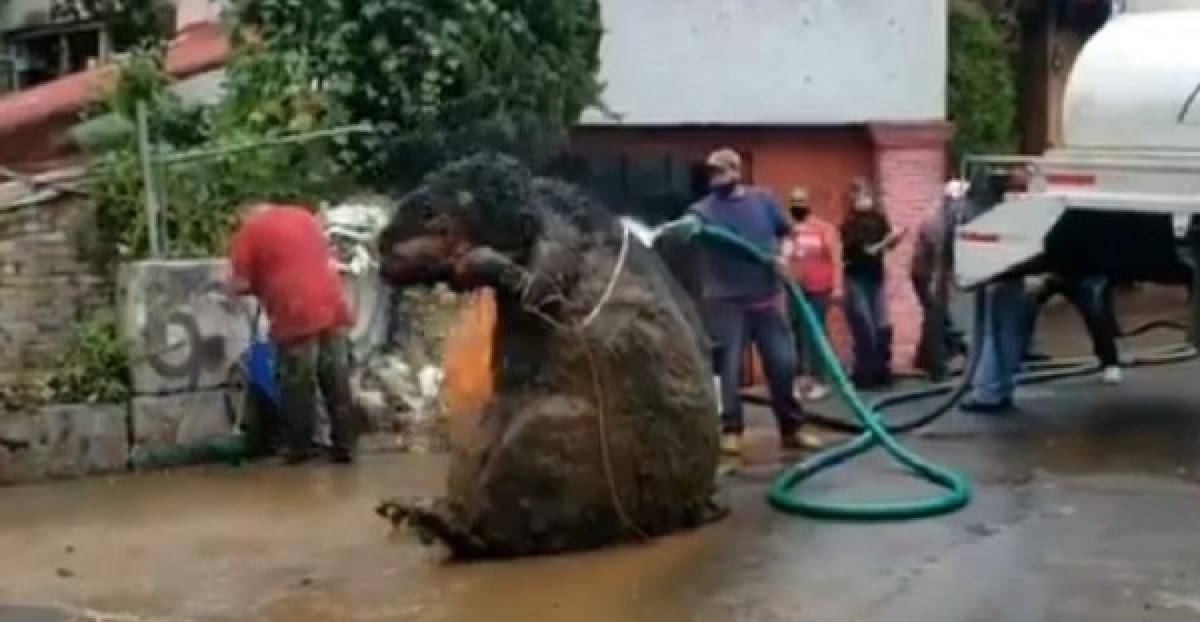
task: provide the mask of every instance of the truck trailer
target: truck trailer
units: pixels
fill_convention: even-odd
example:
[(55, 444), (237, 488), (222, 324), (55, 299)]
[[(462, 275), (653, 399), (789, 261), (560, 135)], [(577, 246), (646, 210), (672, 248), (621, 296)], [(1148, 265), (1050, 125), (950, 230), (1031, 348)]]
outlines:
[(1003, 277), (1052, 272), (1069, 275), (1106, 275), (1117, 281), (1195, 285), (1200, 253), (1200, 79), (1200, 0), (1146, 0), (1142, 3), (1113, 2), (1113, 16), (1083, 48), (1069, 76), (1064, 100), (1063, 145), (1040, 156), (970, 156), (964, 159), (964, 175), (972, 181), (971, 208), (955, 239), (956, 277), (960, 286), (969, 290)]

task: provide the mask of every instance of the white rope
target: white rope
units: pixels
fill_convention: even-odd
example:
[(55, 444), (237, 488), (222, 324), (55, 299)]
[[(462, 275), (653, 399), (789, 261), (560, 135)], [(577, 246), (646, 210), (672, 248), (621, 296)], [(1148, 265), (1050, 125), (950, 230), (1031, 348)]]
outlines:
[(597, 304), (590, 313), (586, 316), (581, 325), (584, 328), (588, 327), (596, 319), (603, 308), (608, 302), (613, 294), (627, 259), (630, 244), (631, 234), (629, 226), (622, 223), (623, 232), (622, 242), (616, 263), (606, 289)]

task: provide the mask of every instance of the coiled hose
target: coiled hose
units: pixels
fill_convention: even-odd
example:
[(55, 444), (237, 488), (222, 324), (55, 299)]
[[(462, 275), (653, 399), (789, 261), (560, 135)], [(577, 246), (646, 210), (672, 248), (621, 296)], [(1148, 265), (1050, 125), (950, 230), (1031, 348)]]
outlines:
[[(852, 440), (784, 469), (771, 484), (767, 498), (774, 507), (784, 512), (825, 519), (861, 521), (898, 521), (941, 515), (963, 508), (970, 500), (971, 486), (964, 476), (922, 458), (900, 444), (876, 412), (859, 396), (836, 357), (811, 307), (798, 287), (783, 278), (790, 307), (801, 319), (803, 327), (815, 345), (838, 395), (850, 408), (863, 432)], [(834, 501), (807, 499), (794, 492), (800, 484), (818, 473), (834, 467), (880, 445), (890, 456), (910, 470), (912, 474), (945, 489), (943, 493), (913, 500), (880, 501)], [(694, 236), (702, 242), (725, 248), (773, 267), (776, 260), (724, 227), (701, 225)], [(982, 297), (976, 301), (977, 311), (983, 308)]]

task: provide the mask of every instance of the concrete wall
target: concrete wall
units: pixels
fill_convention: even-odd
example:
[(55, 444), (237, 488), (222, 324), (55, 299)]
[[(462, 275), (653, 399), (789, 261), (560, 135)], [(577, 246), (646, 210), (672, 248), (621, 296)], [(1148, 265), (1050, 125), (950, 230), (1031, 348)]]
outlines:
[(601, 50), (605, 105), (621, 118), (614, 120), (595, 110), (584, 116), (584, 124), (664, 125), (668, 124), (848, 124), (875, 121), (922, 121), (944, 119), (946, 52), (946, 1), (938, 0), (602, 0), (606, 33)]
[(123, 265), (118, 280), (118, 311), (122, 333), (128, 343), (133, 361), (131, 371), (134, 394), (147, 395), (201, 391), (220, 387), (229, 381), (231, 369), (249, 344), (255, 307), (252, 301), (227, 297), (224, 286), (228, 262), (218, 259), (145, 261)]
[[(99, 305), (107, 303), (105, 279), (77, 252), (77, 236), (85, 225), (82, 203), (77, 197), (48, 188), (33, 191), (19, 183), (0, 184), (0, 207), (0, 225), (0, 379), (32, 374), (52, 368), (58, 355), (75, 335), (77, 323)], [(44, 177), (68, 185), (74, 183), (72, 173)]]
[(127, 415), (125, 405), (46, 406), (32, 413), (0, 414), (0, 484), (31, 482), (51, 478), (75, 477), (89, 474), (117, 471), (125, 468), (128, 456)]

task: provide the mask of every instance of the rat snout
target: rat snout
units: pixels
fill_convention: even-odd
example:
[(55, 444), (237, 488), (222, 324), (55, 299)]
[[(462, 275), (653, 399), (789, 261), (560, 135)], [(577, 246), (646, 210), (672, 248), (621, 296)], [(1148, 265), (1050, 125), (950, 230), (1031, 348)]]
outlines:
[(449, 256), (450, 248), (446, 241), (436, 237), (420, 237), (393, 242), (384, 255), (381, 273), (384, 279), (393, 286), (430, 285), (447, 281), (453, 276), (453, 264)]

